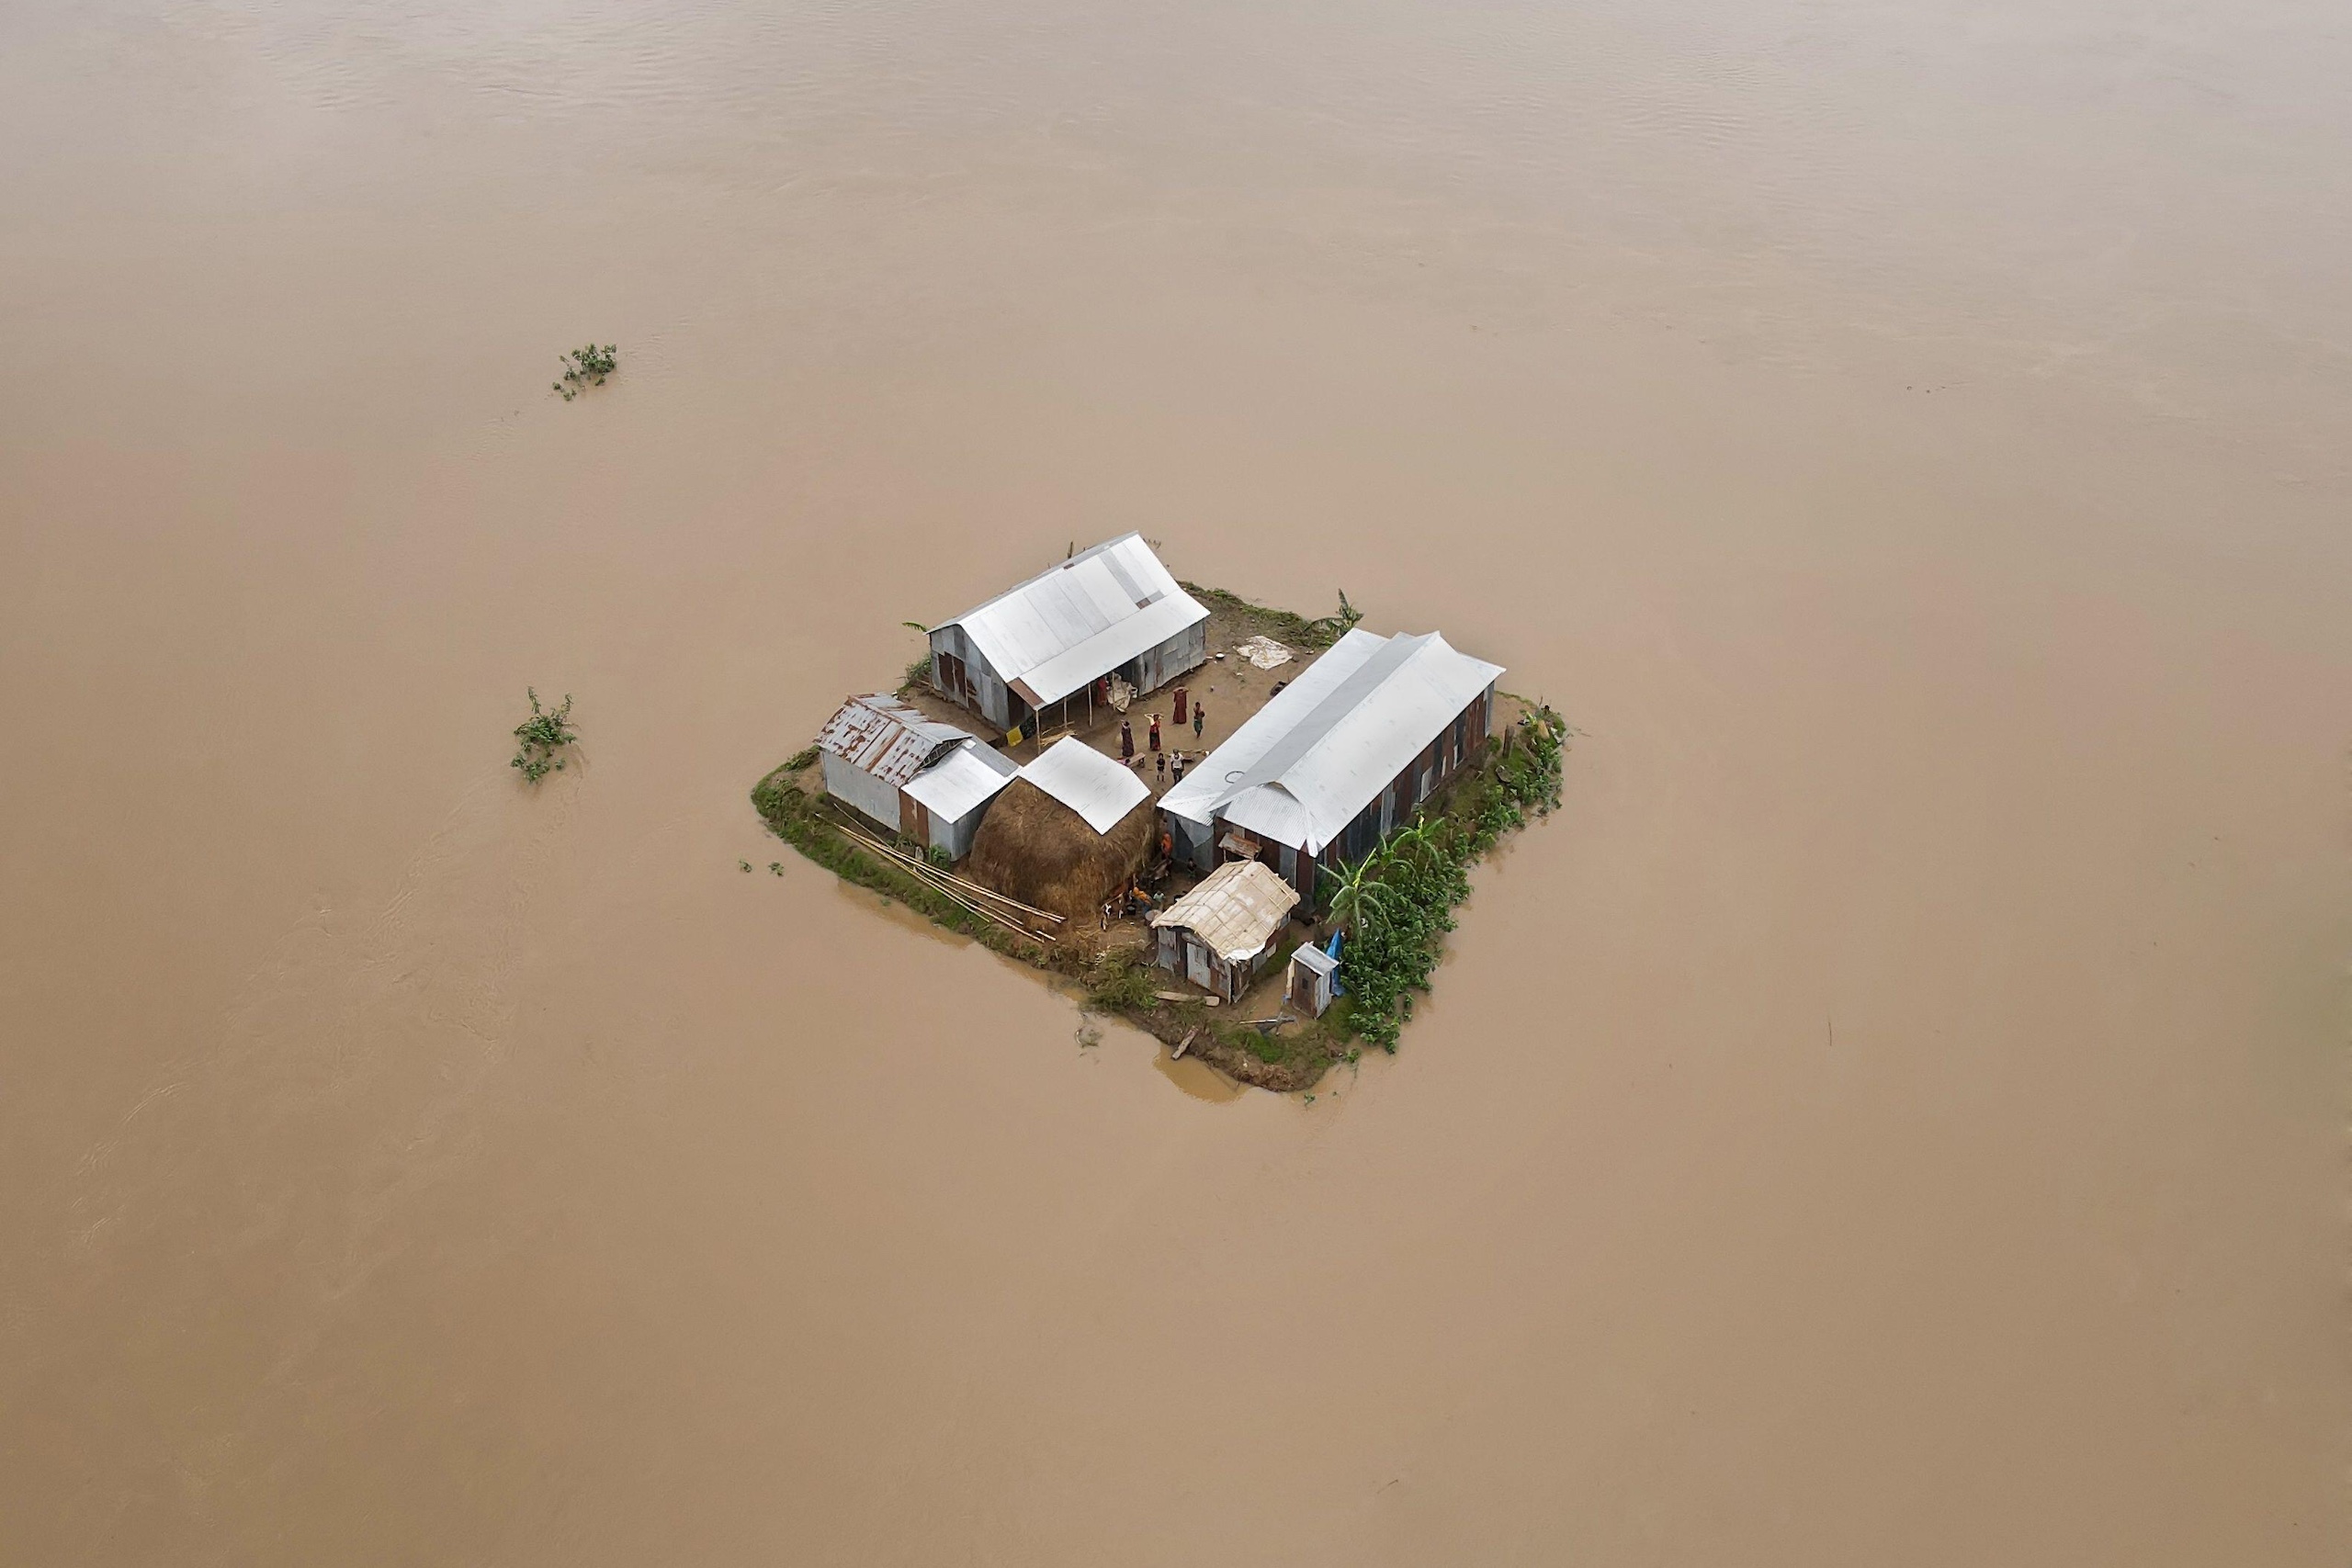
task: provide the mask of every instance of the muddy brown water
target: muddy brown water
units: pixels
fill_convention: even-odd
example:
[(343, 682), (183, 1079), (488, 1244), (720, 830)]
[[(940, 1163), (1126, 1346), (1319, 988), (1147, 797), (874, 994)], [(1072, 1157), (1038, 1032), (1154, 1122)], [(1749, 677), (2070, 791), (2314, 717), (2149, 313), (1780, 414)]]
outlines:
[[(2352, 387), (2352, 40), (2334, 6), (1701, 1), (1377, 6), (359, 5), (96, 2), (0, 11), (0, 1555), (14, 1563), (2343, 1562), (2346, 1554), (2345, 995)], [(1080, 543), (1137, 527), (1185, 574), (1315, 611), (1340, 586), (1385, 629), (1441, 628), (1581, 725), (1562, 815), (1487, 868), (1407, 1049), (1299, 1099), (1184, 1094), (1131, 1032), (1080, 1047), (1071, 1004), (985, 953), (896, 920), (760, 836), (744, 789), (940, 617)], [(527, 684), (578, 695), (581, 764), (526, 793), (501, 747)], [(558, 349), (615, 341), (621, 374), (575, 404), (548, 395)]]

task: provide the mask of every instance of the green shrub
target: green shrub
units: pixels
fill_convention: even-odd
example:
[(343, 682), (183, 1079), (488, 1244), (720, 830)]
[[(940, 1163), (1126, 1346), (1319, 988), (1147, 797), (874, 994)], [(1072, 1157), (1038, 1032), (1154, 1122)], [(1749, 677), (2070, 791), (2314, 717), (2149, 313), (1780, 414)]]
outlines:
[(1443, 810), (1391, 835), (1354, 866), (1325, 870), (1334, 885), (1332, 917), (1348, 929), (1339, 973), (1349, 1002), (1348, 1021), (1361, 1039), (1394, 1053), (1417, 994), (1428, 993), (1445, 934), (1456, 927), (1453, 910), (1469, 896), (1468, 866), (1532, 812), (1543, 816), (1559, 804), (1566, 726), (1553, 710), (1540, 705), (1522, 717), (1483, 767), (1454, 781), (1443, 798)]
[(1363, 618), (1341, 591), (1338, 611), (1328, 616), (1310, 618), (1288, 611), (1266, 607), (1225, 590), (1183, 581), (1181, 586), (1202, 603), (1237, 614), (1295, 647), (1309, 649), (1327, 649)]
[(568, 723), (573, 699), (567, 694), (560, 709), (544, 709), (533, 688), (526, 688), (532, 714), (513, 731), (519, 749), (509, 765), (522, 772), (527, 782), (537, 784), (549, 772), (563, 770), (566, 760), (558, 753), (576, 741), (577, 735)]
[(1157, 984), (1149, 969), (1138, 964), (1125, 951), (1114, 951), (1100, 955), (1087, 970), (1088, 998), (1101, 1011), (1137, 1011), (1149, 1009), (1157, 999)]
[(573, 400), (586, 387), (602, 386), (616, 367), (616, 346), (609, 344), (599, 347), (593, 343), (561, 355), (560, 361), (565, 367), (560, 379), (551, 385), (566, 400)]

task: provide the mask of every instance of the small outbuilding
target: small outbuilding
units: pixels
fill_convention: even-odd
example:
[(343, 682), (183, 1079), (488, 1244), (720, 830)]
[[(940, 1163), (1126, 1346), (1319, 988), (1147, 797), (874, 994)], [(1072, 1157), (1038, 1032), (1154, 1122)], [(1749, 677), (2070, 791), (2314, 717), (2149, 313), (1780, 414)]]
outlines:
[(1338, 959), (1310, 944), (1303, 944), (1294, 952), (1285, 979), (1285, 1002), (1306, 1010), (1309, 1016), (1320, 1017), (1328, 1010), (1333, 998)]
[(1225, 863), (1151, 920), (1157, 933), (1157, 963), (1227, 1001), (1238, 1001), (1274, 953), (1277, 937), (1301, 895), (1273, 871), (1261, 863), (1244, 860)]
[(846, 699), (816, 740), (827, 793), (882, 827), (960, 860), (969, 853), (975, 834), (991, 801), (1016, 775), (1015, 765), (962, 728), (933, 720), (892, 695), (876, 694)]
[(976, 739), (952, 749), (906, 784), (901, 795), (918, 809), (919, 836), (932, 848), (944, 851), (953, 862), (961, 862), (969, 855), (981, 821), (999, 794), (1018, 775), (1016, 763)]
[(1076, 920), (1091, 921), (1103, 904), (1144, 870), (1155, 840), (1155, 818), (1148, 788), (1126, 768), (1071, 738), (1064, 739), (1025, 766), (997, 796), (975, 836), (967, 874), (1008, 897)]

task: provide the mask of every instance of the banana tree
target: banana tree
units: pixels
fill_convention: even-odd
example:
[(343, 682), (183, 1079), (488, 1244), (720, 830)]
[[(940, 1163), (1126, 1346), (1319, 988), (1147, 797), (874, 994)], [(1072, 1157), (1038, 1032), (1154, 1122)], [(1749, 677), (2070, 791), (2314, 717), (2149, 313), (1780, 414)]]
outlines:
[(1318, 870), (1335, 885), (1330, 905), (1332, 923), (1344, 928), (1358, 928), (1366, 917), (1377, 918), (1385, 912), (1392, 892), (1376, 878), (1378, 853), (1365, 855), (1351, 866), (1333, 867), (1326, 864)]

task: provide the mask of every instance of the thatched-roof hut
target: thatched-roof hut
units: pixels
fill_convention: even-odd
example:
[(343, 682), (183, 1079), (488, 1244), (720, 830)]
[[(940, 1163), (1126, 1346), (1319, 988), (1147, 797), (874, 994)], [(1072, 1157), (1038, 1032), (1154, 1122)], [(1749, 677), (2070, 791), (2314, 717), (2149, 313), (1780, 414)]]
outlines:
[(998, 892), (1077, 920), (1092, 921), (1103, 902), (1145, 867), (1153, 841), (1155, 814), (1148, 796), (1104, 833), (1098, 833), (1082, 817), (1025, 779), (1017, 777), (998, 795), (978, 829), (965, 874)]

